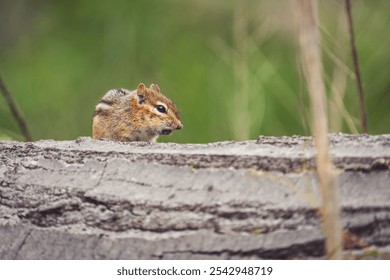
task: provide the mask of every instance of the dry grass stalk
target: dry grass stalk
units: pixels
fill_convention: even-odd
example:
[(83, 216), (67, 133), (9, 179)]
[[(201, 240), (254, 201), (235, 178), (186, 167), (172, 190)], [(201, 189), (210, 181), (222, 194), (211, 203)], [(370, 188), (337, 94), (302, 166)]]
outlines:
[(10, 109), (12, 114), (16, 121), (20, 129), (22, 134), (24, 137), (25, 141), (32, 141), (32, 137), (30, 133), (25, 120), (22, 115), (19, 111), (15, 101), (14, 100), (11, 94), (8, 90), (1, 76), (0, 77), (0, 90), (2, 93)]
[(350, 42), (353, 61), (355, 70), (356, 80), (359, 96), (359, 100), (361, 115), (361, 120), (362, 126), (364, 133), (368, 133), (367, 116), (366, 109), (364, 92), (361, 78), (359, 61), (356, 47), (354, 31), (353, 26), (351, 2), (350, 0), (345, 0), (345, 5), (348, 22), (348, 26), (350, 38)]
[[(345, 72), (335, 63), (332, 77), (330, 85), (331, 91), (332, 92), (331, 99), (329, 103), (331, 105), (330, 110), (330, 130), (334, 132), (340, 132), (342, 128), (343, 119), (343, 115), (348, 113), (345, 107), (343, 102), (346, 91), (347, 85), (347, 73)], [(346, 49), (339, 45), (344, 43), (342, 39), (346, 37), (346, 27), (344, 15), (341, 11), (338, 16), (338, 33), (337, 38), (333, 38), (329, 34), (329, 40), (332, 40), (334, 45), (338, 46), (335, 51), (337, 52), (337, 56), (341, 61), (345, 61), (346, 53), (347, 55)], [(350, 132), (354, 129), (350, 127)], [(349, 124), (347, 118), (346, 120), (347, 124)]]
[(247, 14), (248, 10), (246, 1), (237, 1), (235, 11), (234, 9), (233, 28), (233, 33), (234, 47), (239, 55), (234, 59), (233, 66), (235, 86), (233, 101), (234, 110), (233, 131), (234, 139), (241, 140), (248, 139), (250, 134), (249, 93), (248, 86), (248, 35), (248, 18)]
[(317, 155), (316, 161), (322, 199), (322, 216), (324, 233), (326, 238), (326, 245), (327, 257), (330, 259), (341, 259), (342, 241), (339, 200), (338, 196), (337, 179), (331, 160), (328, 137), (328, 130), (325, 87), (322, 76), (322, 66), (317, 21), (317, 3), (313, 0), (298, 0), (296, 2), (299, 30), (299, 38), (305, 71), (308, 89), (310, 95), (313, 118), (314, 131), (316, 143)]

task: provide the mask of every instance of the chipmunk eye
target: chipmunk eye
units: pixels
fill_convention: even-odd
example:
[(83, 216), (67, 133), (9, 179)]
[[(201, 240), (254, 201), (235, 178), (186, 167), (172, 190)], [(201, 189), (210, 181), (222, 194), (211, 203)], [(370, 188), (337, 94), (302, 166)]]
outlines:
[(157, 105), (156, 108), (160, 113), (166, 113), (167, 112), (166, 108), (162, 105)]

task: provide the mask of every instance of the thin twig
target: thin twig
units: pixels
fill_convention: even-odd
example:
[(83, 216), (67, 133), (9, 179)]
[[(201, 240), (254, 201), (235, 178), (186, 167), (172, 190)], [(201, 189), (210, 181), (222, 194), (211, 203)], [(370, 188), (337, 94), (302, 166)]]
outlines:
[(322, 66), (317, 19), (317, 3), (313, 0), (297, 0), (297, 12), (299, 27), (299, 36), (303, 62), (303, 66), (306, 67), (304, 72), (306, 77), (308, 89), (310, 96), (316, 147), (317, 154), (316, 159), (322, 203), (321, 211), (324, 233), (326, 240), (326, 249), (328, 258), (333, 259), (340, 259), (342, 256), (342, 241), (339, 198), (338, 194), (337, 179), (332, 162), (329, 148), (326, 97), (325, 87), (322, 75)]
[(350, 39), (351, 49), (352, 55), (355, 71), (357, 86), (359, 95), (359, 99), (361, 115), (361, 120), (362, 126), (364, 133), (368, 133), (367, 117), (365, 101), (365, 97), (363, 88), (361, 76), (358, 55), (356, 47), (354, 31), (353, 26), (351, 6), (351, 0), (345, 0), (345, 5), (348, 22), (348, 26)]
[(22, 115), (19, 111), (15, 102), (12, 96), (8, 90), (0, 74), (0, 89), (10, 109), (12, 114), (16, 121), (24, 137), (25, 141), (32, 141), (32, 137), (30, 133), (26, 123)]

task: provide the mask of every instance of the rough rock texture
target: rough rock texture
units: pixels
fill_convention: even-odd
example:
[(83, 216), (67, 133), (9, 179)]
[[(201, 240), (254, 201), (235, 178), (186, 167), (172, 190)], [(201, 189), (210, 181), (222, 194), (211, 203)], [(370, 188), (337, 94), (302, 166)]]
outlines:
[[(323, 258), (324, 254), (324, 241), (320, 223), (319, 206), (320, 199), (315, 171), (312, 137), (260, 137), (254, 141), (199, 144), (118, 143), (92, 140), (84, 136), (74, 141), (0, 142), (0, 259), (241, 259)], [(336, 134), (331, 137), (333, 158), (339, 174), (343, 225), (346, 233), (345, 248), (347, 253), (363, 252), (370, 246), (370, 252), (382, 256), (390, 252), (390, 135), (369, 136)]]

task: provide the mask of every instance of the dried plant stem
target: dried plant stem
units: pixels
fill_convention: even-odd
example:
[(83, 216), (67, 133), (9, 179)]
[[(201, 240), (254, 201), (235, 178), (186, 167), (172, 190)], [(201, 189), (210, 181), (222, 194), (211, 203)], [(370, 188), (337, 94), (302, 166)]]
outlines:
[(241, 140), (248, 139), (250, 134), (250, 123), (249, 102), (250, 102), (248, 86), (248, 24), (247, 13), (248, 9), (246, 1), (237, 1), (234, 13), (233, 24), (233, 34), (234, 46), (238, 55), (234, 58), (233, 67), (235, 87), (233, 101), (234, 114), (233, 125), (233, 135), (236, 140)]
[[(328, 54), (331, 59), (335, 62), (334, 68), (330, 84), (331, 93), (332, 93), (329, 104), (331, 104), (330, 111), (330, 130), (334, 132), (340, 132), (342, 128), (343, 120), (343, 116), (346, 123), (349, 125), (350, 115), (347, 119), (344, 115), (348, 116), (348, 112), (345, 107), (343, 102), (346, 91), (347, 81), (347, 73), (338, 65), (336, 61), (339, 60), (343, 65), (347, 54), (347, 50), (343, 47), (344, 43), (344, 39), (347, 32), (344, 13), (341, 10), (338, 15), (338, 31), (337, 38), (333, 37), (325, 31), (324, 33), (328, 35), (329, 40), (336, 46), (337, 46), (334, 55), (330, 49)], [(353, 128), (349, 127), (349, 131), (354, 131)], [(326, 30), (325, 28), (320, 30)], [(323, 43), (322, 47), (325, 45)]]
[(322, 212), (323, 227), (326, 239), (326, 245), (327, 255), (329, 259), (341, 259), (342, 239), (340, 216), (340, 210), (337, 183), (337, 178), (331, 161), (328, 138), (328, 130), (325, 87), (322, 76), (322, 67), (317, 20), (317, 8), (315, 0), (297, 0), (297, 12), (299, 27), (299, 36), (303, 62), (303, 66), (306, 67), (305, 71), (308, 89), (310, 95), (315, 137), (316, 142), (317, 156), (316, 161), (322, 199)]
[(351, 49), (355, 72), (356, 77), (356, 81), (359, 95), (359, 99), (361, 115), (361, 120), (362, 126), (364, 133), (368, 133), (367, 117), (365, 101), (364, 93), (361, 76), (360, 72), (360, 68), (357, 50), (356, 48), (355, 37), (354, 33), (352, 16), (351, 5), (351, 0), (345, 0), (345, 5), (348, 22), (348, 25), (350, 40)]
[(25, 141), (32, 141), (32, 137), (30, 133), (26, 123), (22, 115), (19, 111), (15, 102), (12, 96), (8, 90), (1, 76), (0, 77), (0, 89), (10, 109), (13, 116), (17, 122), (22, 134), (23, 134)]

